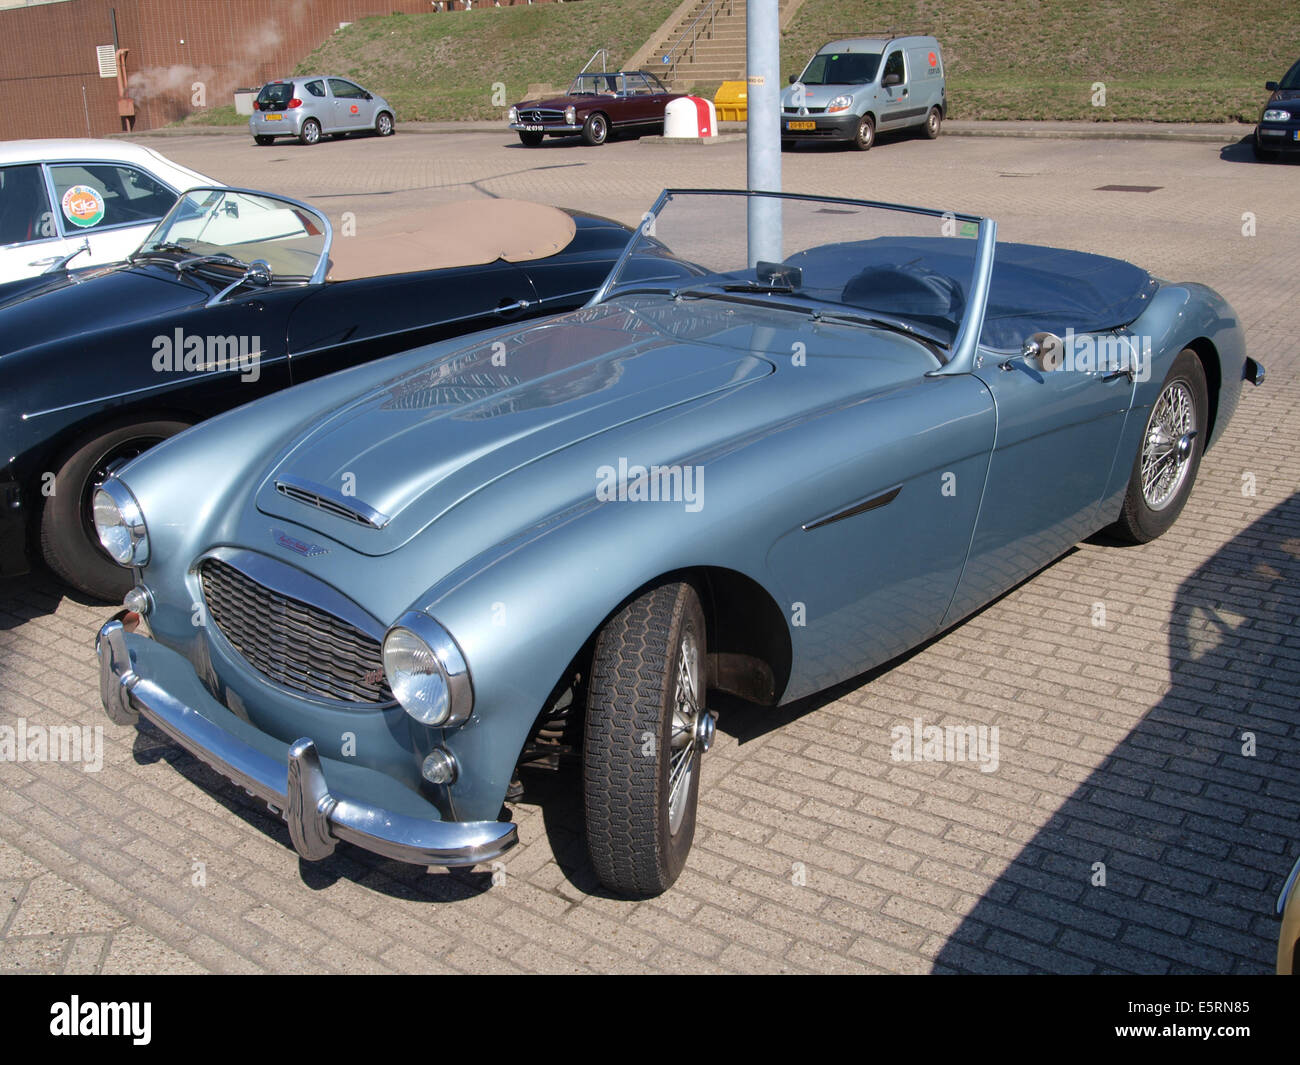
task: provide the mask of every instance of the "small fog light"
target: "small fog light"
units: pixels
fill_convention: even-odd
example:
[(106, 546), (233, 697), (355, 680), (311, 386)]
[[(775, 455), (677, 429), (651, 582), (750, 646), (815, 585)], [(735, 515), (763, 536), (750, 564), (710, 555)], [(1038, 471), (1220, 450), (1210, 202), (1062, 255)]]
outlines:
[(143, 617), (151, 612), (153, 604), (151, 595), (146, 587), (138, 584), (127, 592), (123, 600), (123, 607)]
[(422, 775), (426, 781), (436, 785), (448, 785), (454, 783), (458, 775), (457, 764), (453, 756), (443, 748), (434, 748), (425, 759), (422, 766)]

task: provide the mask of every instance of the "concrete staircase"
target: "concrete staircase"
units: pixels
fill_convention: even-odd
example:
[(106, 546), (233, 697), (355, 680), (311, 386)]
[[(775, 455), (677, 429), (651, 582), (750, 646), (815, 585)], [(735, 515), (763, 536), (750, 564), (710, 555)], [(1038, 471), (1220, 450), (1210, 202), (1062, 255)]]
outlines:
[[(721, 81), (743, 79), (746, 71), (746, 0), (694, 0), (682, 4), (659, 30), (654, 38), (634, 56), (628, 65), (653, 71), (678, 90), (698, 85), (715, 85)], [(780, 24), (783, 29), (804, 0), (780, 0)], [(670, 54), (670, 63), (663, 64), (664, 54)]]

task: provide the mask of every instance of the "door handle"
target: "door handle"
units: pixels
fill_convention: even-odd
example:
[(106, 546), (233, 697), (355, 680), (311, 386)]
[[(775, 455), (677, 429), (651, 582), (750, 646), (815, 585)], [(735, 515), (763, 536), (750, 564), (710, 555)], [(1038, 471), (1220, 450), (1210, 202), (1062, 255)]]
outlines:
[(1114, 380), (1122, 376), (1127, 377), (1130, 384), (1134, 383), (1134, 371), (1130, 368), (1124, 368), (1112, 372), (1102, 376), (1101, 381), (1106, 382)]

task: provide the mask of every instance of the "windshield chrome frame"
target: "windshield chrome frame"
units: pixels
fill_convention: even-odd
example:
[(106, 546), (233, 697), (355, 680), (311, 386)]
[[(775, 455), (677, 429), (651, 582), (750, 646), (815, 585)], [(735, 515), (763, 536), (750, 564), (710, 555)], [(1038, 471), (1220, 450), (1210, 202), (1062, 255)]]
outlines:
[(209, 186), (196, 186), (186, 190), (178, 196), (177, 201), (137, 248), (137, 252), (148, 244), (168, 226), (184, 199), (194, 193), (212, 192), (245, 194), (279, 202), (306, 211), (323, 222), (325, 239), (319, 260), (306, 284), (323, 284), (328, 273), (333, 236), (332, 226), (328, 217), (323, 211), (305, 202), (261, 190), (242, 187), (213, 185)]
[(608, 298), (614, 286), (614, 281), (624, 268), (635, 246), (669, 201), (676, 196), (728, 196), (748, 199), (754, 197), (866, 207), (978, 225), (979, 229), (966, 312), (963, 316), (948, 359), (942, 366), (929, 372), (927, 376), (972, 373), (985, 315), (995, 254), (997, 225), (993, 220), (982, 216), (869, 200), (756, 190), (669, 188), (662, 191), (649, 210), (642, 217), (609, 273), (586, 306), (595, 306)]

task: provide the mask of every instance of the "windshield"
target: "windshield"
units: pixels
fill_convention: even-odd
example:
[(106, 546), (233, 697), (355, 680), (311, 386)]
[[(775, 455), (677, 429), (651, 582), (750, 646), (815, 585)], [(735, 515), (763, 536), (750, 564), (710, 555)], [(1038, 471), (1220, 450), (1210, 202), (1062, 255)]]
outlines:
[(1279, 84), (1279, 88), (1283, 90), (1300, 90), (1300, 61), (1297, 61), (1284, 76)]
[(276, 280), (322, 280), (330, 230), (323, 216), (301, 204), (271, 196), (229, 189), (199, 188), (185, 193), (134, 255), (135, 259), (157, 255), (176, 258), (178, 264), (202, 257), (204, 267), (217, 270), (246, 267), (255, 260), (267, 261)]
[(667, 191), (636, 232), (628, 250), (607, 283), (605, 296), (645, 289), (668, 292), (678, 299), (720, 299), (785, 307), (798, 312), (893, 326), (945, 351), (951, 349), (968, 314), (968, 298), (976, 272), (983, 221), (974, 216), (850, 200), (741, 192)]
[(868, 84), (874, 81), (881, 57), (879, 53), (854, 52), (850, 53), (822, 53), (814, 56), (798, 80), (805, 85), (835, 85)]
[(575, 78), (568, 91), (568, 95), (617, 94), (622, 88), (622, 79), (618, 73), (580, 74)]

